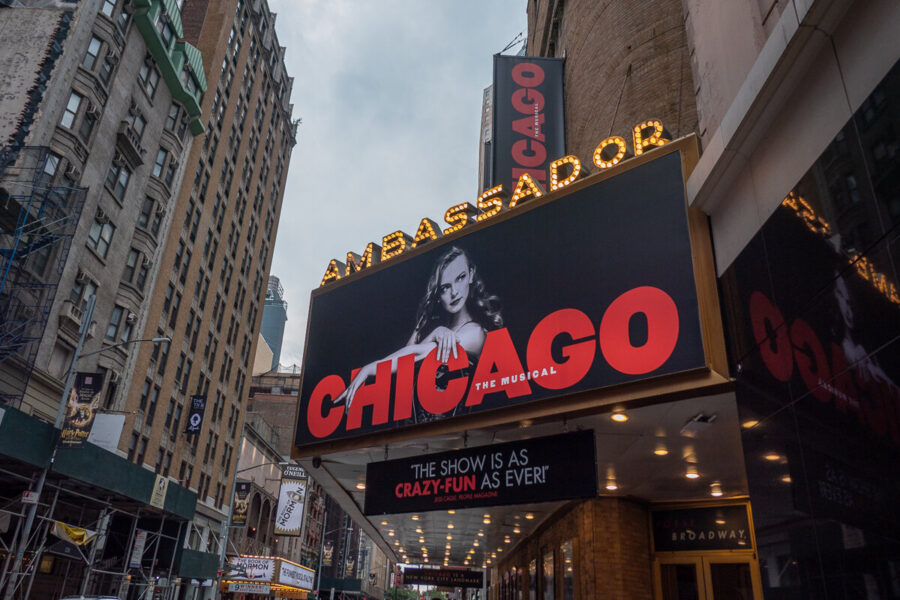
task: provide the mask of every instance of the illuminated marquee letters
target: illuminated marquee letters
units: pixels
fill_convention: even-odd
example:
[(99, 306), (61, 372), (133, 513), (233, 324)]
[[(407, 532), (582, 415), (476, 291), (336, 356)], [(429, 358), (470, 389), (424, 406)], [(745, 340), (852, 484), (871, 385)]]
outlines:
[[(437, 223), (427, 218), (422, 219), (413, 238), (399, 230), (383, 237), (381, 246), (369, 242), (362, 256), (348, 251), (345, 263), (332, 258), (321, 281), (322, 286), (390, 259), (426, 243), (461, 230), (470, 224), (487, 220), (530, 199), (540, 198), (546, 194), (542, 185), (548, 178), (548, 173), (533, 167), (543, 163), (546, 157), (540, 126), (543, 122), (544, 96), (532, 88), (543, 81), (544, 75), (540, 67), (531, 63), (521, 63), (513, 69), (513, 80), (522, 87), (513, 94), (513, 107), (529, 116), (514, 122), (513, 129), (527, 138), (513, 144), (514, 160), (523, 167), (513, 169), (517, 182), (509, 201), (508, 208), (504, 206), (505, 191), (501, 185), (488, 189), (478, 197), (475, 204), (464, 202), (451, 206), (445, 211), (444, 220), (448, 226), (441, 231)], [(572, 154), (550, 162), (549, 168), (549, 190), (551, 194), (590, 174), (580, 159)], [(665, 128), (659, 119), (650, 119), (635, 125), (632, 131), (633, 155), (637, 156), (654, 147), (663, 145), (671, 141), (664, 137)], [(616, 166), (629, 156), (626, 140), (618, 136), (612, 136), (597, 144), (592, 157), (592, 164), (601, 170)]]

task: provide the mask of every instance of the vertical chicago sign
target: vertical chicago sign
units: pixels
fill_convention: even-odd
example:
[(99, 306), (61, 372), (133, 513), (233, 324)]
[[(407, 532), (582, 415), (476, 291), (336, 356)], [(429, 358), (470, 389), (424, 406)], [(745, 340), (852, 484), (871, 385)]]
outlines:
[(544, 188), (548, 188), (547, 169), (551, 160), (565, 155), (564, 107), (563, 92), (563, 59), (498, 55), (494, 55), (494, 77), (493, 186), (503, 184), (505, 190), (514, 190), (521, 175), (527, 173)]

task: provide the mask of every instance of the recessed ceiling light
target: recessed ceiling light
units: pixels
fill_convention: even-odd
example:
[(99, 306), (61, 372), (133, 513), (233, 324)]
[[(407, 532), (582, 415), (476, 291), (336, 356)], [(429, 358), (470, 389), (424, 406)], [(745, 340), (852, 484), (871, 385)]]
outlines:
[(448, 523), (447, 526), (448, 529), (453, 529), (454, 527), (453, 523)]
[(483, 531), (480, 531), (476, 534), (480, 537), (483, 537), (484, 535)]
[(710, 495), (714, 497), (722, 497), (723, 493), (720, 482), (713, 482), (710, 486)]
[(490, 524), (491, 522), (490, 518), (485, 518), (483, 521), (484, 524)]
[(450, 513), (451, 515), (456, 513), (456, 511), (452, 509), (451, 509), (447, 511), (449, 515)]
[(385, 526), (389, 524), (388, 523), (386, 520), (383, 520), (381, 523), (381, 525)]
[(789, 474), (784, 474), (780, 479), (781, 482), (786, 483), (791, 483), (791, 478)]
[(529, 520), (535, 519), (533, 513), (529, 513), (531, 512), (525, 514), (525, 518)]
[(658, 443), (654, 450), (654, 454), (658, 456), (666, 456), (669, 452), (666, 446), (662, 443)]
[(754, 427), (759, 424), (759, 421), (755, 419), (750, 419), (743, 422), (742, 422), (741, 426), (746, 429), (749, 429)]
[(777, 461), (781, 459), (780, 455), (774, 452), (769, 452), (763, 456), (764, 459), (772, 462)]
[(421, 527), (419, 527), (415, 529), (416, 533), (423, 534), (423, 531)]
[(417, 521), (419, 520), (419, 516), (414, 514), (415, 515), (410, 516), (411, 520)]
[(521, 529), (517, 526), (513, 528), (513, 533), (517, 534), (521, 533)]
[(446, 537), (447, 540), (451, 540), (453, 539), (452, 535), (448, 534)]
[(366, 484), (363, 482), (358, 482), (355, 487), (356, 487), (357, 490), (365, 490), (366, 488)]
[(388, 536), (393, 537), (395, 535), (395, 531), (393, 530), (389, 530), (388, 535)]
[(689, 479), (695, 479), (699, 478), (699, 473), (698, 473), (696, 465), (692, 464), (688, 464), (687, 469), (686, 467), (685, 477)]
[(477, 547), (479, 546), (479, 542), (476, 538), (473, 543), (473, 546)]
[(626, 422), (630, 418), (623, 412), (613, 412), (610, 418), (615, 422), (622, 423)]
[(606, 486), (605, 486), (608, 491), (615, 491), (618, 489), (618, 485), (614, 479), (612, 479), (607, 481)]

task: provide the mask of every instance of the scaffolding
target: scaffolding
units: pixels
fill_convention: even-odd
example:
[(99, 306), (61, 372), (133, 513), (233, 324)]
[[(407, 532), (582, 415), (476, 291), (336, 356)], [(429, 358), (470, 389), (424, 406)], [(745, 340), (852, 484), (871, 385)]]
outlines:
[(18, 376), (0, 383), (0, 403), (19, 407), (32, 373), (39, 345), (47, 323), (74, 233), (84, 205), (87, 190), (68, 181), (68, 174), (59, 173), (61, 161), (45, 147), (24, 147), (17, 149), (5, 148), (0, 151), (0, 368), (11, 362)]

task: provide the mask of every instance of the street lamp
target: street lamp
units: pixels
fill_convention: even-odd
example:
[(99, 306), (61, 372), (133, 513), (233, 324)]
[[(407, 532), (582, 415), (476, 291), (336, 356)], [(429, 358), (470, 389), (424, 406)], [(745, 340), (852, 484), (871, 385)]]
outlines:
[[(67, 374), (63, 392), (54, 424), (56, 430), (61, 428), (68, 402), (68, 396), (71, 390), (75, 376), (78, 362), (81, 358), (102, 353), (112, 349), (130, 344), (147, 342), (158, 343), (170, 343), (171, 339), (167, 337), (157, 337), (146, 339), (129, 340), (110, 346), (106, 346), (98, 350), (82, 354), (82, 349), (89, 330), (96, 302), (96, 296), (92, 295), (88, 300), (79, 329), (79, 338)], [(3, 600), (12, 600), (17, 586), (15, 579), (20, 574), (25, 550), (32, 529), (37, 507), (37, 501), (29, 506), (25, 523), (21, 532), (18, 546)], [(37, 481), (33, 490), (35, 497), (39, 499), (43, 489), (47, 475), (54, 463), (58, 446), (54, 444), (48, 465), (42, 469)]]

